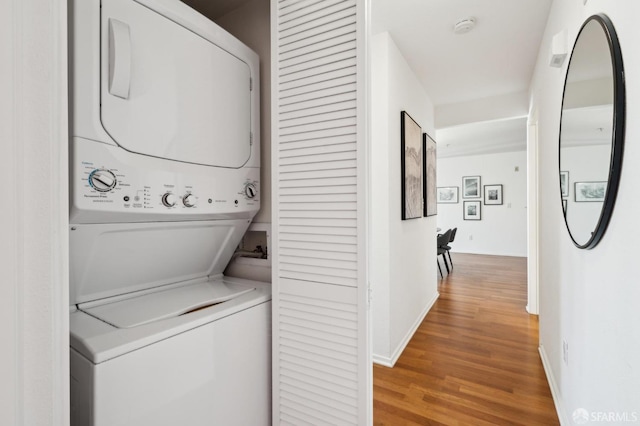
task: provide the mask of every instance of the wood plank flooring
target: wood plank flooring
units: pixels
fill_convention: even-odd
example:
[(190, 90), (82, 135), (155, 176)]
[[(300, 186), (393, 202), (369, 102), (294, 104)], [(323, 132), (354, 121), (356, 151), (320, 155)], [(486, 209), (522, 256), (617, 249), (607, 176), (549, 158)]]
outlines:
[(452, 253), (454, 270), (439, 282), (439, 298), (392, 369), (374, 364), (374, 425), (507, 425), (559, 425), (549, 388), (538, 353), (538, 319), (526, 312), (527, 289), (526, 272), (526, 258), (474, 255)]

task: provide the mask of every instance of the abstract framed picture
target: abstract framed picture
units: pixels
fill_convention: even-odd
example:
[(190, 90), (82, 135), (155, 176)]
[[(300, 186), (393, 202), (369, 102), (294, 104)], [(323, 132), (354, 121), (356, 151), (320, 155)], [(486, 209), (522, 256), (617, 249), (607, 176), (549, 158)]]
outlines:
[(561, 194), (562, 198), (567, 198), (569, 195), (569, 172), (567, 171), (561, 171), (560, 174), (560, 182)]
[(423, 147), (421, 127), (414, 121), (406, 111), (401, 111), (401, 168), (402, 178), (401, 182), (402, 210), (402, 220), (417, 218), (423, 217), (423, 156), (422, 149)]
[(576, 182), (574, 188), (575, 198), (575, 202), (603, 202), (605, 197), (607, 185), (607, 181), (600, 181), (598, 182)]
[(426, 132), (423, 136), (424, 172), (423, 190), (424, 192), (424, 216), (429, 217), (437, 214), (437, 181), (436, 164), (437, 160), (436, 155), (436, 143)]
[(493, 185), (484, 185), (484, 205), (503, 205), (503, 184), (495, 184)]
[(446, 203), (457, 204), (459, 201), (459, 187), (455, 186), (449, 187), (437, 187), (437, 202), (441, 204), (448, 204)]
[(481, 220), (481, 200), (476, 200), (474, 201), (464, 201), (463, 204), (464, 211), (463, 212), (463, 220)]
[(466, 176), (462, 178), (462, 192), (463, 190), (462, 198), (481, 198), (481, 180), (480, 176)]

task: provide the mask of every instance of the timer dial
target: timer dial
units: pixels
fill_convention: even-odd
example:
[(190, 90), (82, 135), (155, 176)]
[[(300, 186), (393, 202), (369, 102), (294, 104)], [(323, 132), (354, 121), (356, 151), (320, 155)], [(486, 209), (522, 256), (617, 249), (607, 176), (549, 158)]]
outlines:
[(183, 198), (183, 204), (187, 207), (193, 207), (197, 204), (197, 200), (195, 196), (192, 194), (186, 194)]
[(100, 192), (108, 192), (115, 188), (117, 181), (116, 177), (110, 170), (102, 169), (95, 169), (89, 176), (89, 182), (92, 187), (96, 190)]
[(177, 197), (174, 194), (170, 193), (165, 193), (162, 197), (162, 202), (164, 206), (169, 207), (174, 207), (177, 201)]
[(253, 199), (257, 194), (257, 189), (254, 183), (248, 183), (245, 185), (244, 192), (246, 197), (250, 199)]

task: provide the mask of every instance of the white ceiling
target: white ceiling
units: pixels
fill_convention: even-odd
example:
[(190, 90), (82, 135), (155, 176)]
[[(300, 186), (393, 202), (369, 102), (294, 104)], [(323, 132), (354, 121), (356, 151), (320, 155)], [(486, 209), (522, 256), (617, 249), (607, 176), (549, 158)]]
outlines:
[(443, 158), (464, 155), (473, 155), (503, 152), (521, 151), (526, 149), (526, 117), (474, 123), (441, 129), (436, 132), (437, 152), (438, 158)]
[[(409, 64), (416, 74), (435, 105), (464, 102), (472, 100), (528, 90), (549, 10), (552, 0), (372, 0), (372, 34), (388, 31)], [(476, 17), (476, 27), (468, 33), (459, 35), (453, 34), (453, 27), (455, 23), (469, 16)]]

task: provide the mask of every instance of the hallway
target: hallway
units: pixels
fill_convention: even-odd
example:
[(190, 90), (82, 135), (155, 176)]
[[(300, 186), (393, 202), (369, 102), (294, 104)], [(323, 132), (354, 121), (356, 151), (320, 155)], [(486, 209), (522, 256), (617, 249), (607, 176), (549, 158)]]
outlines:
[(527, 297), (526, 258), (459, 254), (453, 254), (454, 268), (451, 275), (439, 281), (439, 298), (392, 369), (374, 364), (374, 425), (385, 425), (545, 425), (559, 424), (549, 388), (538, 352), (538, 318), (528, 314), (525, 309)]

